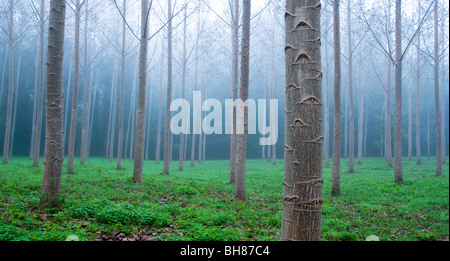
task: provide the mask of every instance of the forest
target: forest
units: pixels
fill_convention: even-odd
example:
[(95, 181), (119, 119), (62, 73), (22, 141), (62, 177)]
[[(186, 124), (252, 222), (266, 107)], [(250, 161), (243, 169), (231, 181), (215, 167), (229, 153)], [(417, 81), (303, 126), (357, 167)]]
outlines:
[(449, 241), (449, 0), (138, 0), (0, 0), (0, 150), (3, 154), (0, 169), (0, 241), (339, 241)]

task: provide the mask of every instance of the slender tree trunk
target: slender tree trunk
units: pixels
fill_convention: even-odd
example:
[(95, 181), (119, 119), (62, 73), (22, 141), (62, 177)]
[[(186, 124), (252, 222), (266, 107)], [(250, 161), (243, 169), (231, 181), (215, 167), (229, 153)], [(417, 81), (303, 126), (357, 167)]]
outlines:
[[(330, 114), (329, 91), (329, 80), (328, 80), (330, 69), (328, 65), (328, 56), (329, 58), (328, 51), (328, 32), (325, 32), (324, 35), (325, 52), (326, 72), (325, 79), (324, 77), (325, 86), (324, 97), (325, 95), (324, 114), (324, 153), (325, 165), (329, 166), (330, 162)], [(328, 15), (326, 15), (325, 18), (325, 24), (326, 28), (328, 28), (329, 22)]]
[(17, 69), (16, 88), (14, 95), (14, 99), (13, 118), (12, 123), (11, 138), (10, 149), (9, 153), (9, 157), (12, 158), (13, 156), (13, 150), (15, 131), (16, 119), (17, 111), (18, 95), (20, 84), (19, 79), (20, 81), (20, 70), (21, 64), (22, 52), (20, 49), (19, 54)]
[[(37, 101), (38, 84), (39, 68), (39, 49), (40, 48), (36, 48), (35, 65), (35, 69), (34, 86), (33, 91), (34, 89), (33, 98), (33, 109), (32, 124), (32, 128), (30, 146), (30, 160), (34, 160), (34, 149), (36, 130), (36, 123)], [(39, 38), (38, 36), (36, 46), (38, 47), (39, 45)], [(7, 55), (5, 50), (5, 65), (6, 63), (6, 59)], [(3, 90), (3, 75), (2, 76), (2, 88)], [(1, 108), (1, 97), (0, 98), (0, 110)], [(2, 90), (0, 92), (0, 96), (1, 96)], [(3, 69), (3, 74), (4, 74), (5, 69), (4, 71)]]
[[(239, 16), (240, 18), (239, 1), (241, 0), (233, 0), (233, 8), (232, 13), (233, 15), (231, 31), (231, 48), (232, 52), (231, 69), (231, 86), (233, 101), (236, 101), (238, 97), (239, 81)], [(236, 178), (236, 143), (237, 139), (236, 132), (236, 107), (233, 107), (233, 132), (230, 137), (230, 184), (234, 185)]]
[(148, 0), (141, 0), (141, 35), (140, 46), (139, 69), (138, 103), (136, 115), (136, 129), (135, 140), (136, 138), (134, 157), (135, 157), (134, 164), (134, 182), (139, 183), (143, 182), (144, 151), (145, 131), (146, 105), (147, 67), (148, 41), (148, 13), (149, 5)]
[(411, 76), (410, 79), (410, 83), (408, 87), (408, 161), (412, 161), (413, 151), (412, 132), (412, 85)]
[(110, 103), (109, 112), (108, 129), (107, 144), (106, 149), (105, 158), (108, 158), (109, 156), (110, 139), (111, 135), (112, 116), (113, 104), (113, 93), (114, 93), (112, 88), (111, 87), (110, 96), (110, 100), (109, 98)]
[[(421, 126), (420, 111), (421, 113), (420, 106), (420, 85), (421, 57), (421, 51), (420, 47), (421, 39), (421, 34), (420, 27), (417, 36), (417, 59), (416, 82), (416, 135), (416, 159), (417, 165), (422, 165), (421, 154)], [(421, 9), (419, 4), (418, 6), (418, 18), (419, 20), (421, 16)], [(418, 20), (420, 26), (420, 20), (419, 21)]]
[(161, 148), (161, 135), (162, 129), (161, 131), (162, 125), (162, 112), (163, 94), (163, 90), (164, 80), (163, 76), (164, 66), (164, 49), (165, 51), (164, 44), (164, 39), (162, 40), (161, 49), (162, 47), (161, 53), (160, 82), (160, 93), (159, 102), (158, 119), (157, 140), (156, 144), (155, 159), (158, 165), (160, 164)]
[(88, 93), (87, 79), (88, 69), (87, 59), (88, 55), (88, 49), (87, 42), (88, 34), (89, 12), (89, 0), (84, 0), (84, 5), (86, 5), (85, 18), (84, 23), (85, 21), (84, 36), (84, 55), (83, 78), (83, 103), (82, 126), (81, 148), (80, 153), (80, 165), (84, 165), (85, 160), (86, 156), (87, 124), (88, 108), (88, 103), (87, 99)]
[(340, 50), (341, 46), (340, 41), (340, 21), (339, 0), (335, 0), (333, 4), (333, 13), (334, 35), (334, 67), (335, 73), (334, 78), (334, 119), (333, 154), (332, 181), (332, 195), (336, 196), (340, 195), (341, 191), (340, 184), (340, 156), (341, 124), (341, 99), (340, 95), (341, 91), (340, 89), (341, 81), (341, 63)]
[(395, 81), (395, 106), (394, 147), (394, 159), (395, 163), (394, 167), (395, 175), (395, 181), (399, 183), (403, 182), (402, 151), (402, 135), (401, 131), (402, 123), (402, 37), (401, 27), (402, 25), (402, 15), (401, 0), (396, 0), (395, 25)]
[[(364, 116), (365, 120), (364, 141), (364, 157), (368, 156), (367, 155), (367, 145), (368, 129), (369, 111), (369, 103), (368, 98), (366, 98), (366, 102), (365, 117)], [(364, 101), (363, 102), (364, 104)]]
[(354, 111), (355, 113), (354, 104), (353, 81), (353, 65), (352, 42), (351, 19), (351, 0), (348, 0), (347, 5), (347, 16), (348, 24), (347, 22), (348, 30), (348, 34), (349, 68), (349, 122), (349, 172), (352, 173), (355, 171), (354, 163), (355, 149), (355, 140)]
[(439, 91), (440, 93), (439, 82), (439, 68), (440, 70), (439, 61), (439, 44), (438, 42), (439, 38), (438, 25), (439, 27), (438, 16), (438, 0), (435, 0), (434, 3), (434, 59), (435, 63), (434, 68), (434, 73), (435, 91), (434, 89), (435, 97), (435, 101), (436, 135), (436, 176), (438, 177), (442, 176), (442, 152), (441, 145), (442, 147), (441, 128), (441, 121), (440, 104)]
[(148, 99), (148, 105), (147, 119), (146, 128), (146, 136), (145, 155), (145, 160), (149, 160), (149, 153), (150, 147), (149, 149), (150, 141), (151, 122), (152, 108), (153, 86), (154, 85), (150, 84), (150, 88), (149, 92), (150, 92)]
[[(392, 97), (391, 93), (392, 75), (392, 64), (389, 58), (387, 58), (387, 80), (386, 103), (386, 111), (385, 122), (385, 146), (386, 154), (385, 152), (387, 162), (389, 167), (393, 168), (392, 155), (392, 124), (391, 101)], [(389, 33), (391, 29), (391, 4), (392, 3), (388, 2), (388, 22), (387, 20), (388, 28)], [(388, 41), (388, 49), (391, 50), (391, 41)], [(389, 39), (392, 37), (388, 34)]]
[(44, 54), (45, 54), (44, 50), (45, 40), (44, 36), (45, 30), (45, 0), (41, 0), (40, 15), (40, 51), (39, 55), (40, 57), (39, 62), (40, 60), (39, 82), (37, 104), (37, 112), (36, 129), (36, 133), (34, 149), (33, 167), (39, 167), (40, 153), (41, 142), (42, 122), (43, 103), (44, 89), (45, 82), (44, 79), (44, 71), (45, 61)]
[[(182, 67), (183, 65), (182, 72), (182, 98), (184, 101), (185, 97), (186, 75), (186, 62), (187, 64), (186, 58), (187, 54), (186, 53), (187, 29), (187, 8), (185, 8), (184, 11), (184, 16), (183, 37), (183, 60)], [(183, 129), (180, 135), (180, 139), (179, 158), (179, 171), (183, 171), (184, 169), (184, 164), (183, 166), (184, 160), (183, 161), (185, 137), (184, 131)], [(186, 124), (186, 119), (183, 119), (183, 124)], [(185, 5), (187, 5), (187, 1), (185, 1)]]
[(71, 59), (70, 63), (68, 75), (67, 90), (66, 95), (65, 93), (66, 100), (65, 105), (64, 109), (65, 107), (64, 113), (65, 111), (64, 120), (64, 130), (63, 147), (63, 151), (65, 155), (66, 141), (67, 133), (66, 135), (67, 130), (68, 116), (70, 112), (68, 108), (69, 108), (69, 103), (70, 97), (69, 93), (71, 92), (71, 76), (72, 66), (73, 64)]
[(165, 126), (164, 149), (164, 166), (163, 175), (169, 175), (170, 173), (169, 160), (170, 162), (170, 128), (171, 114), (170, 109), (172, 94), (172, 28), (172, 7), (171, 0), (168, 0), (168, 20), (169, 18), (168, 25), (168, 47), (167, 51), (168, 55), (168, 71), (167, 94), (166, 111)]
[(431, 126), (430, 119), (430, 113), (428, 105), (427, 108), (427, 112), (426, 110), (427, 118), (427, 144), (428, 160), (431, 160), (431, 130), (430, 124)]
[[(238, 200), (245, 201), (246, 199), (246, 154), (248, 126), (248, 108), (247, 106), (243, 108), (239, 107), (239, 124), (243, 124), (243, 134), (237, 134), (237, 162), (236, 173), (235, 196)], [(243, 0), (242, 30), (242, 34), (241, 71), (241, 81), (240, 98), (245, 104), (248, 102), (250, 57), (250, 27), (251, 5), (251, 0)]]
[[(446, 142), (445, 129), (446, 125), (445, 110), (446, 106), (445, 95), (445, 70), (446, 68), (444, 62), (442, 62), (442, 70), (441, 74), (442, 78), (441, 87), (441, 95), (440, 93), (441, 99), (441, 150), (442, 150), (441, 154), (442, 164), (445, 164), (447, 155), (446, 150)], [(441, 34), (444, 35), (444, 30), (442, 25), (441, 28)]]
[(45, 159), (41, 198), (41, 208), (57, 206), (60, 203), (59, 198), (63, 163), (64, 159), (62, 142), (63, 136), (63, 116), (64, 112), (63, 75), (64, 41), (64, 35), (66, 7), (66, 0), (50, 0), (50, 8), (48, 42), (47, 67), (46, 104), (46, 120)]
[(71, 118), (69, 138), (68, 157), (68, 162), (67, 169), (69, 173), (74, 172), (74, 164), (75, 148), (76, 130), (77, 124), (78, 102), (79, 79), (80, 47), (80, 21), (81, 11), (80, 0), (76, 0), (75, 13), (75, 32), (74, 55), (74, 78), (72, 100), (72, 105)]
[(287, 85), (286, 100), (286, 125), (285, 166), (281, 236), (281, 241), (320, 241), (321, 237), (322, 189), (323, 185), (322, 172), (322, 148), (324, 140), (322, 133), (323, 123), (321, 119), (323, 115), (321, 86), (322, 82), (320, 36), (320, 20), (321, 8), (320, 1), (302, 1), (296, 0), (287, 2), (286, 11), (286, 81)]
[(109, 162), (111, 163), (113, 162), (114, 154), (115, 141), (116, 127), (116, 121), (117, 115), (116, 117), (117, 111), (117, 86), (116, 88), (117, 81), (118, 61), (117, 57), (115, 59), (113, 73), (112, 83), (113, 99), (113, 106), (112, 119), (111, 130), (109, 152)]
[(362, 75), (363, 68), (362, 53), (362, 48), (360, 48), (359, 57), (358, 81), (359, 88), (358, 93), (358, 164), (360, 165), (362, 164), (363, 152), (363, 147), (364, 117), (364, 89), (362, 81), (363, 76)]
[[(2, 107), (3, 94), (4, 84), (4, 79), (6, 68), (8, 56), (7, 54), (8, 52), (8, 45), (5, 45), (5, 49), (4, 54), (5, 54), (3, 67), (2, 72), (2, 76), (0, 86), (0, 111)], [(37, 60), (39, 49), (37, 48), (36, 56), (36, 60), (35, 65), (36, 66), (35, 73), (35, 93), (36, 91), (37, 83), (38, 65), (38, 60)], [(34, 107), (32, 108), (35, 108), (35, 104), (33, 104)], [(37, 96), (35, 95), (34, 95), (33, 98)], [(30, 152), (30, 156), (31, 158), (31, 154)], [(38, 41), (37, 46), (39, 43)], [(34, 125), (34, 120), (33, 123)]]
[(131, 95), (130, 102), (130, 108), (128, 118), (127, 128), (124, 151), (123, 154), (126, 159), (128, 154), (128, 159), (132, 160), (131, 159), (131, 150), (133, 149), (133, 145), (129, 145), (132, 138), (133, 132), (134, 118), (133, 113), (135, 110), (135, 103), (136, 99), (135, 96), (137, 76), (138, 68), (135, 69)]
[(126, 13), (127, 9), (126, 0), (123, 0), (123, 9), (122, 13), (123, 17), (122, 30), (122, 39), (121, 62), (121, 85), (120, 89), (119, 118), (119, 129), (118, 138), (117, 161), (117, 169), (122, 169), (122, 164), (123, 140), (124, 118), (123, 120), (124, 114), (124, 100), (125, 78), (125, 62), (126, 32)]
[(12, 110), (13, 94), (13, 81), (14, 59), (13, 61), (14, 51), (14, 0), (9, 0), (9, 30), (10, 28), (9, 35), (9, 64), (8, 85), (7, 108), (6, 119), (5, 134), (3, 148), (3, 163), (4, 165), (8, 164), (9, 148), (10, 143), (11, 125)]
[(96, 74), (96, 79), (95, 83), (93, 87), (93, 101), (90, 106), (91, 110), (90, 108), (91, 113), (89, 123), (88, 142), (88, 147), (87, 145), (88, 150), (87, 157), (91, 156), (90, 155), (91, 142), (93, 125), (95, 113), (96, 98), (98, 83), (98, 68)]

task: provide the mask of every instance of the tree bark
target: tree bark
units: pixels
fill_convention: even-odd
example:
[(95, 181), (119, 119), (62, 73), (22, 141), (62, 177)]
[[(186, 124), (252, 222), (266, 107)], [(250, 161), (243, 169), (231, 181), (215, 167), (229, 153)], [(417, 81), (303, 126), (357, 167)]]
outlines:
[[(320, 1), (316, 0), (306, 1), (292, 0), (287, 2), (285, 19), (286, 23), (286, 100), (285, 167), (281, 235), (281, 241), (320, 241), (321, 237), (322, 189), (323, 185), (322, 172), (322, 149), (324, 138), (322, 134), (323, 123), (322, 95), (321, 49), (320, 20), (321, 8)], [(334, 2), (338, 5), (338, 1)]]
[[(35, 73), (33, 93), (33, 109), (32, 124), (32, 128), (30, 146), (30, 160), (34, 160), (34, 147), (35, 141), (36, 127), (36, 123), (37, 101), (38, 84), (39, 68), (39, 37), (37, 37), (36, 51), (35, 64)], [(3, 75), (2, 76), (2, 90), (0, 90), (0, 110), (1, 108), (1, 95), (3, 88)], [(5, 67), (6, 65), (6, 60), (7, 56), (6, 53), (6, 49), (5, 52)], [(4, 74), (5, 69), (4, 67), (3, 73)]]
[(438, 0), (435, 0), (434, 3), (434, 59), (435, 63), (434, 67), (435, 97), (435, 104), (436, 138), (436, 176), (438, 177), (442, 176), (442, 150), (441, 148), (442, 144), (441, 139), (442, 141), (441, 134), (441, 121), (440, 104), (439, 91), (440, 93), (439, 80), (439, 68), (440, 70), (439, 61), (439, 35), (438, 28), (439, 24), (438, 17)]
[(402, 76), (402, 34), (401, 30), (402, 22), (402, 13), (401, 0), (396, 0), (395, 23), (395, 88), (395, 105), (394, 138), (394, 159), (395, 163), (394, 167), (395, 177), (395, 181), (399, 183), (403, 182), (402, 141)]
[(45, 25), (45, 0), (42, 0), (40, 10), (40, 41), (40, 49), (39, 54), (40, 58), (39, 81), (38, 91), (37, 106), (36, 132), (34, 150), (33, 167), (39, 167), (41, 141), (42, 123), (43, 100), (44, 92), (44, 84), (45, 86), (44, 77), (44, 70), (45, 62), (44, 53), (45, 55), (44, 49), (45, 39), (44, 41)]
[(89, 14), (89, 0), (84, 0), (84, 5), (86, 5), (85, 18), (84, 23), (85, 21), (84, 36), (84, 55), (83, 78), (83, 103), (82, 126), (81, 146), (80, 153), (80, 165), (84, 165), (85, 160), (86, 156), (87, 135), (88, 113), (88, 84), (87, 82), (88, 66), (87, 62), (88, 52), (87, 40), (88, 36)]
[(8, 41), (9, 49), (9, 62), (8, 85), (7, 108), (6, 117), (6, 121), (4, 141), (3, 148), (3, 163), (4, 165), (8, 164), (9, 148), (10, 143), (11, 125), (12, 110), (13, 96), (13, 82), (14, 58), (13, 60), (14, 54), (14, 0), (9, 0), (9, 30), (10, 28), (9, 35), (9, 43)]
[(63, 75), (64, 41), (64, 36), (66, 9), (66, 0), (51, 0), (50, 5), (49, 27), (48, 40), (47, 65), (46, 107), (46, 123), (45, 156), (44, 172), (42, 186), (41, 203), (41, 207), (51, 207), (59, 205), (59, 196), (62, 172), (62, 167), (64, 159), (62, 142), (63, 136), (63, 116), (64, 112)]
[(170, 159), (170, 127), (171, 115), (170, 108), (172, 96), (172, 37), (172, 7), (171, 0), (168, 0), (168, 47), (167, 51), (168, 55), (168, 71), (167, 94), (166, 111), (165, 124), (164, 147), (164, 166), (163, 175), (170, 175), (170, 165), (169, 167)]
[(122, 149), (123, 144), (124, 114), (124, 100), (125, 78), (125, 57), (126, 35), (126, 0), (123, 0), (123, 8), (122, 13), (123, 17), (122, 30), (122, 39), (121, 62), (121, 82), (119, 110), (119, 128), (118, 139), (117, 160), (117, 169), (122, 169), (122, 157), (123, 147)]
[[(235, 196), (238, 200), (245, 201), (246, 199), (246, 151), (248, 127), (248, 106), (244, 108), (240, 107), (238, 117), (242, 120), (239, 120), (239, 124), (243, 124), (243, 134), (237, 134), (237, 162), (236, 173)], [(243, 0), (242, 30), (241, 75), (241, 83), (240, 98), (244, 103), (248, 102), (250, 57), (250, 27), (251, 5), (251, 0)]]
[(359, 85), (358, 92), (358, 164), (360, 165), (362, 164), (363, 152), (363, 138), (364, 128), (363, 130), (364, 124), (364, 89), (362, 80), (363, 76), (362, 74), (363, 70), (362, 52), (362, 48), (360, 48), (359, 55), (359, 59), (358, 80), (358, 87)]
[[(187, 31), (187, 1), (185, 1), (184, 17), (183, 32), (183, 51), (182, 72), (182, 98), (184, 101), (185, 97), (186, 75), (186, 62), (187, 64), (186, 58), (187, 54), (186, 53)], [(179, 159), (179, 171), (183, 171), (184, 169), (184, 149), (185, 135), (183, 129), (180, 135)], [(186, 124), (186, 119), (183, 119), (183, 124)]]
[(332, 178), (332, 196), (336, 196), (340, 195), (341, 191), (340, 184), (340, 158), (341, 123), (342, 120), (341, 115), (341, 99), (340, 95), (341, 91), (341, 62), (340, 51), (341, 47), (340, 40), (340, 21), (339, 0), (335, 0), (333, 3), (333, 14), (334, 36), (334, 69), (335, 73), (334, 78), (334, 123), (333, 146), (333, 155)]
[[(421, 126), (420, 121), (421, 123), (420, 114), (421, 110), (420, 109), (420, 82), (421, 76), (420, 78), (421, 64), (421, 51), (420, 47), (421, 39), (420, 41), (421, 35), (420, 27), (417, 36), (417, 59), (416, 82), (416, 159), (417, 165), (422, 165), (421, 154)], [(421, 9), (419, 4), (418, 7), (418, 23), (420, 26)]]
[(144, 150), (145, 134), (146, 99), (147, 71), (148, 38), (148, 11), (149, 7), (148, 0), (141, 0), (141, 35), (140, 46), (139, 69), (138, 103), (136, 115), (135, 149), (134, 156), (135, 157), (134, 164), (134, 183), (143, 183)]
[(164, 49), (165, 51), (164, 44), (164, 39), (162, 39), (161, 48), (162, 48), (161, 53), (160, 82), (160, 95), (159, 102), (158, 121), (157, 138), (155, 155), (155, 159), (158, 165), (160, 164), (161, 148), (161, 135), (162, 129), (161, 131), (162, 125), (162, 113), (163, 93), (163, 88), (164, 82), (163, 78), (164, 58)]
[(351, 0), (348, 0), (347, 5), (347, 16), (348, 24), (347, 22), (348, 30), (348, 49), (349, 55), (348, 53), (349, 63), (349, 173), (353, 173), (355, 170), (354, 164), (355, 148), (355, 130), (354, 121), (355, 123), (354, 116), (354, 105), (353, 82), (353, 57), (352, 42), (351, 19)]
[(111, 126), (111, 132), (110, 139), (109, 144), (110, 142), (109, 149), (109, 162), (112, 163), (113, 161), (114, 155), (115, 139), (116, 129), (117, 99), (117, 85), (116, 87), (117, 82), (118, 60), (119, 59), (115, 58), (113, 73), (112, 83), (113, 101), (112, 121)]
[(65, 147), (66, 141), (66, 137), (68, 118), (69, 112), (68, 107), (69, 109), (69, 104), (70, 96), (69, 94), (71, 90), (71, 73), (73, 64), (71, 59), (70, 63), (68, 75), (67, 87), (67, 91), (65, 95), (66, 99), (65, 106), (64, 114), (65, 112), (64, 119), (64, 126), (63, 131), (64, 129), (63, 148), (64, 155), (65, 153), (66, 145)]
[[(387, 79), (386, 102), (386, 108), (385, 113), (386, 111), (385, 122), (385, 148), (386, 152), (385, 153), (387, 162), (389, 167), (393, 168), (392, 155), (392, 127), (391, 98), (392, 100), (391, 93), (391, 89), (392, 79), (391, 81), (392, 73), (392, 64), (389, 58), (385, 58), (387, 59)], [(392, 31), (391, 30), (391, 4), (389, 0), (388, 5), (388, 16), (387, 20), (388, 32)], [(389, 38), (388, 45), (388, 50), (392, 50), (391, 46), (390, 33), (386, 36)]]
[(69, 137), (68, 158), (68, 162), (67, 169), (69, 173), (74, 172), (74, 162), (76, 131), (77, 124), (78, 102), (79, 78), (80, 49), (80, 21), (81, 11), (80, 0), (76, 0), (75, 13), (75, 32), (74, 55), (74, 78), (72, 100), (72, 105), (71, 120)]
[(9, 156), (10, 159), (11, 157), (12, 159), (13, 155), (14, 138), (16, 121), (17, 110), (18, 96), (20, 84), (19, 79), (20, 81), (20, 72), (21, 64), (22, 52), (20, 49), (19, 54), (17, 69), (16, 86), (14, 95), (14, 99), (13, 118), (12, 123), (11, 138)]

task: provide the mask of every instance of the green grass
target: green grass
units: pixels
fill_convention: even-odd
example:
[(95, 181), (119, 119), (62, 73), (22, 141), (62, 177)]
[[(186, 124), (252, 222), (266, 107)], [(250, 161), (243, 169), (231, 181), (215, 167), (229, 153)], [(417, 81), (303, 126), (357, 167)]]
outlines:
[[(170, 241), (194, 240), (199, 241), (227, 241), (248, 240), (276, 241), (280, 239), (283, 180), (283, 164), (280, 160), (277, 167), (261, 160), (249, 160), (247, 167), (247, 203), (236, 201), (233, 195), (234, 187), (230, 185), (228, 173), (229, 163), (225, 161), (207, 161), (193, 168), (187, 162), (183, 173), (178, 172), (178, 162), (173, 162), (171, 176), (161, 176), (162, 167), (153, 162), (146, 162), (143, 184), (134, 184), (132, 178), (132, 161), (125, 161), (123, 170), (118, 171), (106, 159), (89, 159), (84, 166), (76, 165), (75, 174), (69, 175), (64, 171), (61, 192), (61, 209), (39, 210), (42, 168), (34, 169), (28, 159), (13, 158), (8, 165), (0, 167), (0, 241), (60, 241), (71, 235), (76, 235), (83, 241), (93, 241), (105, 237), (119, 235), (129, 238), (137, 238), (144, 233), (149, 240)], [(365, 159), (362, 165), (357, 165), (355, 174), (346, 173), (347, 161), (342, 159), (342, 195), (331, 199), (331, 166), (324, 166), (324, 199), (322, 225), (322, 239), (328, 241), (360, 241), (371, 235), (377, 235), (384, 241), (444, 240), (449, 238), (449, 172), (448, 163), (443, 167), (444, 177), (435, 178), (433, 161), (426, 161), (420, 166), (404, 161), (404, 184), (395, 184), (392, 170), (381, 159)]]

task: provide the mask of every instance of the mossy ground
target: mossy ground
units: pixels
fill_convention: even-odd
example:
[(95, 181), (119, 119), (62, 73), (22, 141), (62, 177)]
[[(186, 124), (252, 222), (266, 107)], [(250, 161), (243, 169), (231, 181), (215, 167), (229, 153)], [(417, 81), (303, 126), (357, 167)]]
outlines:
[[(233, 195), (234, 187), (229, 184), (229, 161), (208, 161), (191, 168), (187, 161), (184, 172), (178, 172), (178, 161), (172, 164), (171, 176), (161, 176), (162, 166), (152, 162), (146, 162), (144, 173), (144, 184), (134, 184), (132, 177), (133, 162), (125, 161), (123, 170), (117, 170), (107, 159), (90, 158), (84, 166), (76, 165), (75, 174), (63, 173), (61, 193), (61, 208), (41, 210), (39, 206), (42, 177), (42, 168), (32, 168), (29, 159), (13, 158), (8, 165), (0, 166), (0, 241), (63, 241), (70, 235), (76, 235), (83, 241), (115, 239), (138, 239), (166, 241), (227, 241), (248, 240), (276, 241), (280, 240), (283, 180), (283, 162), (279, 161), (276, 167), (263, 160), (249, 160), (247, 164), (247, 203), (236, 201)], [(342, 195), (331, 199), (331, 166), (324, 166), (324, 199), (322, 225), (322, 239), (328, 241), (360, 241), (371, 235), (377, 235), (384, 241), (448, 240), (449, 234), (449, 172), (448, 163), (443, 167), (444, 177), (436, 178), (434, 172), (434, 161), (425, 161), (422, 166), (416, 166), (414, 162), (404, 162), (404, 184), (395, 184), (393, 171), (380, 159), (365, 159), (362, 165), (357, 165), (355, 174), (346, 173), (347, 162), (344, 158), (342, 162)]]

